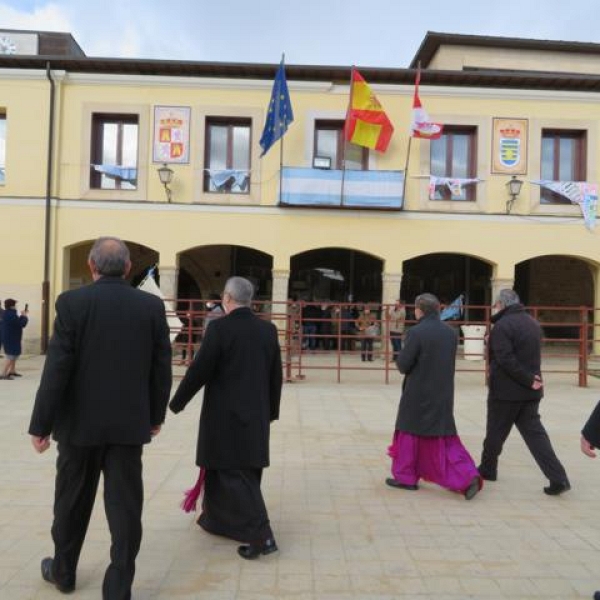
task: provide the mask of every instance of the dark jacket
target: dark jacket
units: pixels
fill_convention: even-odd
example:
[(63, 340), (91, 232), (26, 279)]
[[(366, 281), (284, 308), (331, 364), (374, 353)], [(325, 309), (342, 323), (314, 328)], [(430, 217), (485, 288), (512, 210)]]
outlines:
[(171, 386), (171, 348), (163, 301), (155, 296), (131, 287), (125, 280), (115, 277), (103, 277), (93, 284), (61, 294), (56, 301), (56, 318), (29, 430), (31, 435), (46, 436), (52, 431), (55, 440), (82, 446), (110, 444), (138, 445), (149, 442), (151, 428), (163, 423)]
[(396, 423), (396, 430), (423, 436), (444, 436), (457, 434), (453, 411), (455, 362), (457, 342), (456, 333), (451, 327), (440, 321), (439, 315), (434, 314), (421, 318), (417, 324), (409, 329), (406, 335), (404, 345), (397, 358), (397, 365), (401, 373), (405, 374)]
[(168, 406), (174, 413), (180, 412), (200, 389), (206, 385), (200, 418), (196, 461), (198, 466), (214, 469), (262, 468), (269, 465), (269, 444), (270, 422), (278, 418), (282, 380), (282, 369), (277, 330), (273, 324), (259, 318), (248, 308), (242, 307), (212, 322), (208, 329), (199, 351)]
[(489, 394), (491, 399), (510, 402), (531, 401), (539, 401), (543, 395), (542, 389), (538, 390), (531, 389), (535, 375), (541, 376), (541, 347), (542, 331), (538, 322), (528, 314), (522, 304), (510, 305), (492, 317), (493, 327), (489, 337), (489, 360), (490, 364), (489, 385)]
[(28, 322), (28, 318), (23, 315), (19, 316), (16, 309), (12, 308), (8, 308), (4, 312), (2, 320), (2, 334), (0, 337), (6, 355), (20, 356), (22, 352), (22, 340), (23, 330)]
[(582, 431), (583, 436), (593, 447), (600, 448), (600, 401), (598, 403), (588, 419)]

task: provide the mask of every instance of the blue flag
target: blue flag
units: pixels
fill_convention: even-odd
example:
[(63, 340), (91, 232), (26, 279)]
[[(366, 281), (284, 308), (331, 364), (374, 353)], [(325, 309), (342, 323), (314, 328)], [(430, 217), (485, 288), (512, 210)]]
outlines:
[(454, 300), (445, 308), (441, 311), (440, 318), (442, 321), (449, 320), (460, 320), (462, 316), (463, 310), (463, 295), (461, 294)]
[(260, 157), (265, 155), (272, 145), (284, 135), (287, 130), (289, 124), (293, 122), (293, 113), (288, 89), (285, 74), (283, 58), (276, 73), (267, 115), (263, 132), (259, 143), (263, 150)]

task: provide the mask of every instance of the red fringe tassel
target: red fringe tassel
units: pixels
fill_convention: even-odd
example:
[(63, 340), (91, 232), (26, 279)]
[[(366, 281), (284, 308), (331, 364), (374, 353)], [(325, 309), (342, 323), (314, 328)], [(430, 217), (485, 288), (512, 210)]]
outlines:
[(191, 488), (184, 492), (184, 499), (181, 503), (181, 508), (187, 513), (191, 512), (196, 510), (198, 498), (201, 496), (203, 490), (206, 472), (205, 468), (201, 467), (196, 484)]

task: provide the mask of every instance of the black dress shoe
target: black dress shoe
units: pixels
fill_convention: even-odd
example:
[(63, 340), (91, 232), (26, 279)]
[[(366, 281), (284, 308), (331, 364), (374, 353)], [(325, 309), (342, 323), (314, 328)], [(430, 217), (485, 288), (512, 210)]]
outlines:
[(486, 471), (486, 469), (482, 468), (480, 464), (480, 466), (476, 467), (482, 479), (486, 480), (487, 481), (496, 481), (497, 479), (497, 473), (495, 472)]
[(13, 372), (9, 374), (12, 376), (15, 377), (22, 377), (21, 373)]
[(65, 594), (72, 593), (75, 589), (75, 582), (66, 585), (58, 583), (55, 579), (52, 573), (52, 568), (53, 560), (51, 557), (47, 557), (41, 560), (41, 570), (42, 578), (46, 581), (50, 583), (54, 584), (58, 591)]
[(275, 540), (271, 538), (262, 543), (263, 544), (256, 544), (243, 545), (239, 546), (237, 550), (239, 555), (243, 558), (250, 560), (258, 558), (261, 554), (266, 555), (270, 554), (278, 550)]
[(404, 484), (392, 478), (386, 478), (386, 484), (391, 487), (402, 489), (406, 490), (415, 491), (419, 489), (417, 484)]
[(569, 481), (562, 482), (551, 482), (549, 486), (544, 487), (544, 493), (548, 495), (559, 495), (570, 490), (571, 488)]
[(464, 493), (465, 500), (470, 500), (474, 498), (476, 494), (480, 491), (480, 477), (474, 477), (473, 479)]

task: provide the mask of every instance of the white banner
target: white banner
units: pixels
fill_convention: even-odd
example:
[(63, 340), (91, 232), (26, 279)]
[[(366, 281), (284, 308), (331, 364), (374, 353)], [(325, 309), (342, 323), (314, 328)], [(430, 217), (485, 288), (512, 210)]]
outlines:
[(582, 212), (585, 224), (589, 231), (594, 230), (596, 217), (598, 198), (598, 184), (594, 183), (566, 181), (536, 180), (532, 180), (531, 183), (537, 184), (565, 197), (575, 204), (579, 205)]
[(156, 283), (152, 270), (140, 284), (137, 288), (141, 290), (159, 297), (164, 301), (165, 309), (167, 313), (167, 321), (170, 331), (170, 339), (172, 343), (180, 331), (183, 325), (182, 321), (176, 316), (174, 307), (171, 302), (164, 300), (164, 295)]
[(446, 186), (450, 191), (452, 196), (462, 196), (462, 186), (470, 184), (477, 183), (482, 180), (475, 178), (454, 178), (430, 176), (429, 191), (429, 199), (434, 201), (435, 197), (436, 186)]

